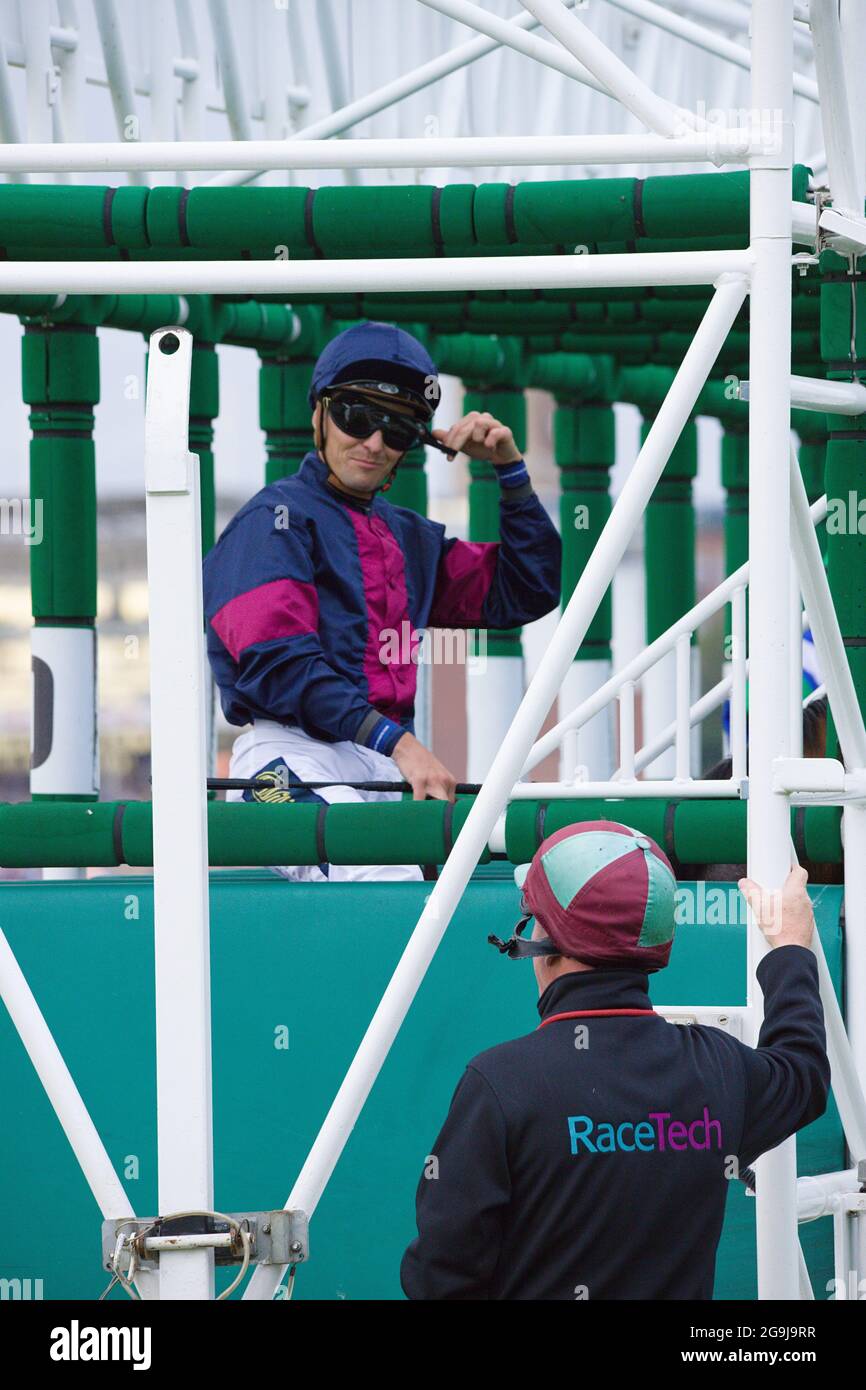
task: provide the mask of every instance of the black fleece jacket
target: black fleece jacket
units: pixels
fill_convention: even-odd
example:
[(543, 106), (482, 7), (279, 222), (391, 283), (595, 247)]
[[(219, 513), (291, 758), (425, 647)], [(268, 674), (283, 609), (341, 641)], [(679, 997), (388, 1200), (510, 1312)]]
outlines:
[[(420, 1180), (415, 1201), (419, 1235), (407, 1248), (401, 1266), (402, 1289), (410, 1300), (710, 1299), (729, 1180), (759, 1156), (823, 1113), (830, 1085), (815, 955), (805, 947), (784, 946), (770, 950), (757, 967), (766, 1013), (756, 1050), (713, 1026), (675, 1026), (651, 1011), (647, 975), (637, 970), (598, 970), (558, 977), (537, 1002), (542, 1022), (535, 1032), (484, 1051), (470, 1061), (456, 1089), (449, 1112)], [(561, 1018), (563, 1012), (638, 1009), (637, 1013)]]

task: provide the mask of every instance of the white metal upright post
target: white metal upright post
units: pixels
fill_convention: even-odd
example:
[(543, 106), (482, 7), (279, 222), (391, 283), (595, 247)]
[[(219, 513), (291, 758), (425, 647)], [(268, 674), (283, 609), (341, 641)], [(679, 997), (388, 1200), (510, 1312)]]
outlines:
[[(145, 429), (145, 475), (151, 671), (151, 715), (159, 1215), (213, 1208), (212, 1108), (205, 698), (199, 466), (197, 457), (188, 451), (188, 431), (192, 336), (180, 327), (156, 330), (150, 338)], [(160, 1253), (160, 1299), (213, 1299), (213, 1251), (185, 1250)]]
[[(845, 855), (846, 991), (848, 1032), (862, 1087), (866, 1088), (866, 805), (854, 803), (843, 808), (843, 840)], [(840, 13), (843, 54), (846, 73), (846, 86), (853, 145), (852, 194), (856, 201), (856, 210), (862, 215), (866, 193), (866, 105), (862, 97), (862, 69), (866, 30), (866, 8), (861, 0), (841, 0)], [(858, 1223), (861, 1229), (860, 1274), (866, 1276), (866, 1218), (861, 1217)], [(846, 758), (856, 759), (854, 751), (849, 751), (839, 736)]]
[[(752, 10), (752, 107), (761, 121), (783, 131), (780, 152), (755, 158), (750, 169), (751, 248), (754, 260), (750, 316), (749, 505), (750, 590), (749, 594), (750, 708), (748, 859), (750, 876), (769, 890), (779, 890), (790, 869), (788, 798), (773, 791), (773, 758), (788, 755), (790, 683), (789, 672), (790, 495), (789, 470), (791, 323), (791, 107), (793, 52), (793, 0), (764, 0)], [(798, 1274), (795, 1140), (791, 1138), (756, 1161), (758, 1298), (798, 1299)], [(748, 933), (749, 1003), (755, 1028), (761, 1012), (753, 971), (767, 946), (751, 918)]]

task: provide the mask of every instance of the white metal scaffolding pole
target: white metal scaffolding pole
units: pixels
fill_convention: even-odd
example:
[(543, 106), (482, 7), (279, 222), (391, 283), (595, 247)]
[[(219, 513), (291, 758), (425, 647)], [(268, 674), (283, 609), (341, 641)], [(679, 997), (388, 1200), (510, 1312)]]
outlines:
[[(396, 104), (405, 98), (432, 85), (452, 73), (476, 61), (497, 48), (500, 41), (485, 36), (480, 26), (478, 36), (382, 86), (375, 86), (373, 91), (295, 132), (295, 139), (329, 138), (341, 134), (366, 119)], [(233, 169), (220, 174), (208, 181), (215, 186), (236, 186), (248, 183), (255, 177), (255, 172)], [(537, 27), (537, 22), (528, 14), (521, 14), (509, 22), (509, 28), (530, 29)], [(299, 37), (302, 30), (296, 22), (292, 28), (293, 36)], [(269, 157), (260, 173), (272, 168)], [(297, 21), (297, 11), (289, 11), (289, 19)]]
[[(752, 10), (752, 106), (756, 111), (777, 113), (785, 133), (784, 152), (753, 161), (750, 186), (751, 244), (754, 259), (750, 319), (749, 487), (750, 747), (748, 822), (748, 863), (750, 876), (769, 890), (779, 890), (790, 869), (788, 798), (773, 791), (773, 759), (788, 755), (790, 683), (787, 647), (789, 643), (790, 531), (789, 459), (791, 330), (791, 170), (792, 0), (764, 0)], [(798, 1299), (796, 1144), (792, 1137), (757, 1161), (756, 1221), (759, 1298)], [(754, 977), (755, 966), (768, 948), (749, 913), (748, 946), (749, 1006), (755, 1028), (761, 1012)]]
[[(835, 210), (863, 217), (862, 170), (862, 154), (858, 163), (847, 88), (847, 82), (837, 0), (810, 0), (810, 18), (820, 99), (821, 117), (828, 163), (830, 189)], [(862, 91), (857, 92), (857, 100), (862, 102)]]
[[(679, 14), (675, 11), (652, 0), (607, 0), (610, 4), (648, 23), (656, 25), (673, 35), (680, 38), (745, 70), (751, 70), (751, 55), (748, 48)], [(793, 79), (793, 91), (815, 103), (819, 101), (817, 84), (814, 79), (795, 72)], [(725, 23), (727, 5), (719, 4), (717, 18)]]
[(612, 95), (649, 128), (664, 136), (673, 136), (684, 132), (684, 116), (674, 105), (655, 93), (574, 14), (565, 8), (559, 0), (522, 0), (524, 7), (545, 25), (574, 57), (584, 64)]
[(34, 1067), (104, 1218), (115, 1219), (135, 1216), (132, 1207), (54, 1038), (44, 1018), (4, 934), (0, 930), (0, 995)]
[(383, 259), (365, 260), (275, 261), (53, 262), (0, 262), (0, 294), (68, 293), (97, 294), (165, 293), (187, 295), (192, 293), (295, 294), (299, 293), (506, 289), (530, 289), (712, 284), (725, 273), (749, 275), (752, 262), (749, 250), (730, 250), (620, 254)]
[[(159, 1215), (213, 1209), (211, 1041), (204, 658), (199, 461), (188, 449), (192, 335), (178, 327), (157, 330), (150, 336), (145, 427), (145, 475), (151, 669), (151, 713)], [(213, 1250), (162, 1251), (159, 1271), (161, 1299), (213, 1299)]]
[(759, 131), (715, 128), (705, 132), (686, 132), (674, 139), (652, 134), (614, 135), (465, 136), (364, 138), (343, 142), (327, 139), (316, 140), (182, 141), (159, 140), (127, 145), (117, 141), (69, 142), (0, 146), (0, 173), (81, 172), (119, 172), (142, 170), (224, 169), (231, 163), (254, 173), (266, 164), (270, 170), (470, 167), (650, 163), (743, 163), (765, 146)]
[[(532, 744), (628, 544), (708, 374), (744, 301), (748, 286), (744, 276), (726, 277), (717, 289), (635, 463), (576, 586), (481, 789), (436, 883), (285, 1205), (312, 1216), (461, 897), (478, 858), (488, 842)], [(243, 1297), (266, 1300), (272, 1296), (282, 1274), (278, 1267), (257, 1266)]]
[[(795, 452), (791, 449), (792, 525), (792, 549), (826, 687), (831, 710), (846, 768), (855, 771), (866, 767), (866, 730), (815, 532), (808, 517), (806, 494)], [(846, 1003), (851, 1051), (862, 1091), (866, 1088), (866, 915), (866, 810), (862, 803), (852, 803), (843, 809), (846, 942)], [(850, 1124), (845, 1124), (850, 1149), (855, 1150)], [(859, 1129), (862, 1144), (866, 1123), (861, 1114)], [(855, 1156), (866, 1157), (866, 1149)]]

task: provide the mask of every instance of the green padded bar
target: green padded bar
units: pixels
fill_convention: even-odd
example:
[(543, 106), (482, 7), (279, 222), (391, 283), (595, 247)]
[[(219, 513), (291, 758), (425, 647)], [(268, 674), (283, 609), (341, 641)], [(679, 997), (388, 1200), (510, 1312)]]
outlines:
[[(254, 803), (211, 801), (207, 803), (209, 862), (210, 866), (316, 864), (323, 860), (317, 832), (320, 828), (328, 860), (343, 863), (443, 863), (471, 808), (473, 797), (459, 797), (455, 804), (437, 800), (366, 804)], [(677, 801), (643, 797), (630, 802), (595, 799), (511, 802), (506, 812), (506, 857), (513, 863), (527, 862), (543, 839), (565, 825), (597, 819), (620, 820), (648, 834), (683, 863), (743, 862), (746, 854), (746, 802), (733, 799), (688, 799)], [(18, 803), (0, 803), (0, 840), (3, 867), (152, 865), (152, 801), (103, 802), (54, 797)], [(834, 807), (792, 808), (791, 822), (795, 845), (811, 858), (828, 863), (841, 863), (841, 809)], [(491, 857), (486, 847), (478, 863), (488, 863)]]
[(362, 255), (375, 257), (405, 255), (432, 256), (435, 250), (432, 212), (433, 188), (408, 185), (392, 185), (375, 187), (323, 187), (316, 190), (312, 203), (312, 222), (315, 241), (325, 257), (341, 259)]
[[(554, 459), (561, 471), (560, 522), (563, 549), (562, 564), (562, 607), (567, 604), (586, 565), (611, 511), (609, 489), (610, 471), (615, 460), (615, 422), (613, 407), (606, 403), (583, 403), (575, 405), (558, 397), (553, 420)], [(612, 591), (608, 587), (574, 659), (581, 660), (611, 658)]]
[(109, 211), (112, 242), (118, 246), (133, 250), (145, 250), (149, 245), (147, 226), (147, 206), (150, 190), (141, 186), (128, 186), (106, 191), (106, 197), (103, 209), (104, 218), (107, 206)]
[(35, 623), (55, 624), (58, 619), (92, 627), (96, 613), (97, 560), (95, 459), (93, 440), (93, 408), (99, 398), (99, 354), (95, 329), (78, 326), (58, 327), (51, 325), (27, 325), (22, 339), (22, 398), (30, 407), (30, 498), (42, 500), (42, 543), (30, 547), (31, 593)]
[[(433, 353), (439, 372), (456, 376), (468, 381), (516, 388), (524, 384), (526, 369), (520, 343), (517, 339), (485, 337), (475, 333), (439, 333), (434, 342)], [(381, 311), (373, 313), (371, 305), (370, 317), (379, 317)], [(367, 304), (373, 297), (364, 297)]]
[(266, 455), (265, 484), (296, 473), (303, 456), (313, 447), (310, 406), (307, 397), (314, 358), (286, 359), (282, 352), (261, 351), (260, 360), (259, 389), (259, 421), (265, 436)]
[[(695, 604), (695, 521), (692, 500), (692, 482), (697, 472), (697, 433), (695, 423), (691, 420), (685, 426), (675, 445), (646, 509), (644, 517), (644, 553), (646, 572), (646, 641), (651, 644)], [(641, 439), (646, 440), (652, 422), (644, 422)]]
[[(542, 841), (557, 830), (574, 823), (601, 820), (620, 821), (652, 837), (666, 853), (684, 863), (740, 863), (746, 860), (747, 801), (736, 799), (684, 799), (680, 801), (641, 797), (630, 801), (594, 799), (511, 802), (507, 812), (505, 841), (507, 857), (515, 864), (529, 861)], [(842, 863), (841, 810), (837, 807), (791, 808), (792, 836), (801, 855), (821, 862)]]
[(214, 422), (219, 413), (219, 363), (214, 344), (194, 339), (191, 370), (189, 419), (189, 448), (199, 459), (202, 556), (206, 555), (215, 542), (216, 499), (215, 494), (213, 446)]
[(605, 359), (601, 356), (592, 356), (567, 352), (554, 352), (535, 357), (530, 366), (529, 385), (552, 392), (558, 397), (573, 403), (583, 400), (609, 398), (612, 387), (612, 364), (602, 365)]
[[(500, 486), (491, 463), (469, 459), (469, 516), (468, 537), (471, 542), (499, 541)], [(526, 408), (525, 393), (520, 389), (479, 388), (466, 391), (463, 404), (464, 414), (476, 410), (489, 413), (512, 429), (517, 447), (524, 452), (526, 444)], [(504, 656), (518, 657), (522, 654), (521, 627), (486, 632), (486, 654), (491, 657)], [(477, 655), (480, 629), (470, 629), (470, 653)]]
[[(518, 240), (529, 242), (553, 242), (571, 246), (606, 241), (627, 241), (635, 236), (633, 179), (614, 178), (552, 181), (528, 181), (517, 185), (513, 197), (515, 231)], [(479, 203), (489, 208), (490, 200), (483, 197), (488, 189), (506, 189), (509, 185), (482, 185), (476, 197), (476, 225), (478, 221)], [(504, 230), (505, 220), (502, 207), (496, 208), (498, 226)], [(488, 240), (479, 227), (479, 241)]]
[(198, 187), (190, 190), (186, 210), (186, 226), (191, 246), (219, 254), (225, 251), (228, 237), (234, 246), (250, 250), (270, 245), (272, 258), (278, 254), (277, 248), (285, 246), (291, 252), (309, 245), (305, 231), (305, 207), (309, 190), (302, 187), (221, 188)]
[[(642, 180), (619, 178), (460, 185), (438, 191), (431, 185), (383, 185), (270, 188), (181, 188), (171, 185), (129, 189), (64, 185), (10, 185), (0, 188), (0, 241), (9, 259), (89, 253), (116, 258), (122, 249), (136, 259), (154, 252), (174, 258), (248, 255), (269, 260), (283, 247), (293, 258), (493, 254), (553, 253), (583, 244), (592, 250), (641, 242), (738, 239), (748, 235), (748, 172), (657, 176)], [(793, 178), (793, 198), (805, 199), (806, 170), (796, 165)]]
[(56, 258), (58, 251), (71, 252), (75, 249), (101, 250), (110, 248), (104, 222), (104, 209), (107, 189), (96, 186), (80, 186), (63, 183), (46, 185), (10, 184), (0, 188), (0, 245), (7, 247), (14, 245), (30, 254), (29, 247), (41, 247)]

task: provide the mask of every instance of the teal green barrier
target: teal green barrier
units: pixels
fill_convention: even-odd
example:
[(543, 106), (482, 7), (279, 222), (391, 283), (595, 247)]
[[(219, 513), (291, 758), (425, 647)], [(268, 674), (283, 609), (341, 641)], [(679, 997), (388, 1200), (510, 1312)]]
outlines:
[[(291, 884), (265, 871), (211, 873), (215, 1202), (224, 1212), (282, 1206), (428, 894), (429, 883)], [(401, 1254), (414, 1233), (414, 1191), (465, 1063), (474, 1053), (536, 1026), (534, 981), (529, 963), (504, 960), (485, 941), (490, 930), (507, 935), (520, 913), (511, 871), (491, 863), (472, 879), (314, 1217), (311, 1229), (311, 1261), (297, 1270), (295, 1299), (396, 1299), (402, 1297), (398, 1276)], [(78, 882), (0, 883), (0, 921), (138, 1215), (157, 1213), (152, 914), (152, 878), (132, 875)], [(100, 1214), (5, 1009), (0, 1008), (0, 1065), (4, 1079), (0, 1172), (0, 1279), (25, 1281), (45, 1299), (97, 1299), (109, 1280), (100, 1263)], [(652, 979), (654, 1003), (733, 1005), (744, 1003), (744, 929), (738, 925), (694, 925), (694, 916), (714, 916), (685, 884), (672, 966)], [(733, 1181), (717, 1269), (715, 1298), (754, 1299), (754, 1201)], [(842, 1169), (845, 1151), (833, 1101), (826, 1114), (797, 1138), (800, 1173)], [(842, 941), (839, 923), (841, 888), (815, 889), (816, 914), (832, 977), (840, 990)], [(821, 1219), (800, 1228), (817, 1298), (825, 1298), (833, 1276), (831, 1224)], [(233, 1273), (219, 1271), (218, 1288), (226, 1287)]]

